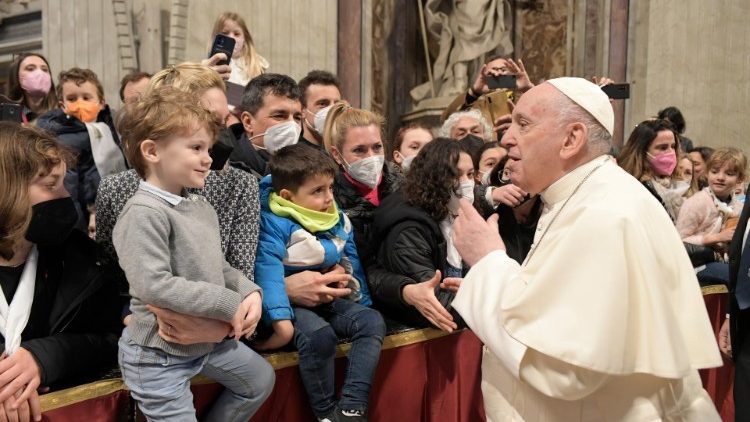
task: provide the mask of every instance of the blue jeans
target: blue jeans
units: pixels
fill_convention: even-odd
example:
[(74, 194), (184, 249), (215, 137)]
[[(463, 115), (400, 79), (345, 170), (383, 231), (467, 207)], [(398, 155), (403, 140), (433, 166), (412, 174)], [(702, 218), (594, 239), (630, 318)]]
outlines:
[(294, 307), (295, 316), (293, 341), (299, 352), (299, 366), (302, 380), (315, 415), (320, 418), (330, 413), (336, 405), (334, 386), (334, 362), (337, 342), (341, 338), (351, 339), (352, 346), (348, 356), (348, 362), (339, 407), (346, 410), (358, 410), (366, 412), (374, 373), (377, 366), (385, 332), (385, 324), (379, 312), (354, 302), (342, 299), (334, 299), (331, 303), (312, 308)]
[(206, 416), (205, 421), (247, 421), (259, 408), (272, 391), (275, 379), (274, 371), (267, 361), (243, 344), (232, 339), (219, 342), (212, 351), (206, 355), (186, 357), (171, 355), (159, 349), (137, 345), (129, 338), (126, 327), (119, 341), (119, 362), (124, 380), (140, 409), (149, 421), (197, 421), (190, 386), (190, 379), (200, 373), (222, 384), (225, 388)]
[(446, 273), (442, 276), (445, 277), (452, 277), (463, 278), (464, 274), (463, 270), (464, 269), (455, 267), (450, 264), (446, 262), (444, 268), (444, 272)]
[(707, 264), (703, 270), (699, 271), (696, 275), (701, 286), (721, 284), (728, 285), (729, 281), (729, 264), (720, 262), (712, 262)]

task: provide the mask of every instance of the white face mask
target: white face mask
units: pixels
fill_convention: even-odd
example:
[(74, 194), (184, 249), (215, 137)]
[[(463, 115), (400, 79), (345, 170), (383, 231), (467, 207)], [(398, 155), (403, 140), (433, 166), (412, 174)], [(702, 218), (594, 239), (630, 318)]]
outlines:
[(465, 199), (471, 203), (475, 202), (474, 201), (474, 190), (475, 184), (473, 180), (467, 180), (460, 183), (457, 192), (453, 192), (450, 201), (448, 205), (449, 211), (456, 216), (460, 207), (460, 199)]
[(490, 171), (482, 172), (480, 171), (478, 172), (483, 173), (482, 176), (481, 181), (481, 185), (488, 186), (490, 183), (491, 169)]
[(323, 137), (324, 130), (327, 116), (333, 105), (333, 104), (320, 110), (314, 114), (310, 111), (306, 110), (309, 114), (313, 115), (313, 125), (307, 124), (321, 137)]
[(341, 157), (345, 164), (346, 172), (355, 180), (366, 185), (372, 189), (376, 187), (380, 179), (382, 173), (385, 160), (384, 155), (374, 155), (349, 164), (346, 160)]
[(298, 142), (301, 130), (300, 126), (294, 121), (288, 121), (269, 127), (265, 133), (252, 136), (250, 140), (254, 139), (261, 136), (264, 136), (263, 145), (262, 149), (265, 149), (272, 155), (283, 147), (296, 144)]
[(417, 155), (412, 155), (414, 156), (411, 156), (404, 158), (401, 164), (401, 168), (405, 171), (408, 171), (410, 167), (411, 164), (416, 156)]

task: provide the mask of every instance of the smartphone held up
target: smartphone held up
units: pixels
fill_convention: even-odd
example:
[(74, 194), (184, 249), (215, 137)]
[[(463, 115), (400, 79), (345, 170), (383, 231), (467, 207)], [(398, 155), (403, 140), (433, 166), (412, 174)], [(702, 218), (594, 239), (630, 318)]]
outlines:
[(218, 53), (224, 53), (228, 59), (222, 60), (217, 63), (219, 65), (228, 65), (231, 59), (232, 55), (235, 45), (235, 41), (233, 38), (226, 36), (222, 34), (216, 34), (209, 56), (209, 58), (213, 56)]

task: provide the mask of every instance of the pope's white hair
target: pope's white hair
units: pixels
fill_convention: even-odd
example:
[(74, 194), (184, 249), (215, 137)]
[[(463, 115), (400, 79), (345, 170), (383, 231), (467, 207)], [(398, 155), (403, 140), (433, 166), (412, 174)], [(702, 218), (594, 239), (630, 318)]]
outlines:
[(612, 146), (612, 136), (596, 118), (582, 107), (562, 93), (558, 91), (558, 99), (555, 107), (558, 111), (558, 122), (561, 126), (572, 123), (579, 122), (583, 124), (587, 127), (588, 137), (587, 142), (592, 155), (597, 156), (609, 153)]
[(482, 114), (477, 109), (472, 109), (470, 110), (455, 112), (448, 117), (439, 130), (439, 136), (450, 138), (452, 129), (461, 118), (468, 117), (477, 120), (484, 128), (484, 139), (486, 142), (491, 140), (492, 136), (492, 127), (486, 120)]

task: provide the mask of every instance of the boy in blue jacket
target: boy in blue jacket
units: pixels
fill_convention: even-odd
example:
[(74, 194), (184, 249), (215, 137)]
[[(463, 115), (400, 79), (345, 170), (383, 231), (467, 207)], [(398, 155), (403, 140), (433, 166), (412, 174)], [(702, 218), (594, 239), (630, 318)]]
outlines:
[[(357, 253), (350, 221), (337, 207), (333, 197), (333, 184), (337, 167), (335, 162), (323, 152), (302, 144), (283, 147), (270, 160), (270, 173), (260, 182), (261, 224), (255, 270), (256, 280), (263, 290), (262, 320), (273, 328), (270, 338), (257, 344), (260, 350), (280, 348), (292, 341), (299, 351), (301, 377), (318, 421), (366, 421), (369, 394), (385, 331), (385, 325), (379, 312), (369, 308), (371, 301), (364, 274)], [(330, 303), (311, 308), (292, 305), (285, 291), (284, 277), (306, 270), (324, 271), (340, 265), (352, 277), (348, 285), (353, 293), (346, 299), (333, 299)], [(334, 364), (336, 343), (342, 338), (352, 339), (352, 347), (348, 357), (349, 364), (340, 400), (336, 402), (334, 387)]]

